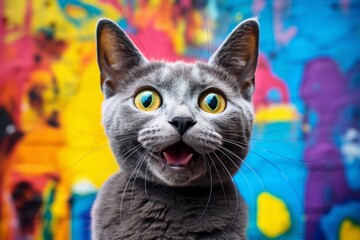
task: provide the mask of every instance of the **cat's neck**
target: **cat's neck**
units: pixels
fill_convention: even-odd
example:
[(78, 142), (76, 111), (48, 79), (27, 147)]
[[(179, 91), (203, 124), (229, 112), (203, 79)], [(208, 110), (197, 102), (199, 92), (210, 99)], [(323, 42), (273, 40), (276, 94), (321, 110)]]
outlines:
[(206, 208), (213, 205), (218, 207), (220, 209), (232, 209), (234, 212), (239, 206), (239, 202), (243, 201), (236, 187), (232, 181), (227, 181), (217, 185), (196, 187), (198, 186), (183, 186), (179, 187), (173, 186), (168, 186), (147, 181), (144, 179), (139, 178), (135, 179), (131, 178), (127, 187), (131, 189), (125, 192), (140, 192), (146, 197), (146, 201), (159, 203), (160, 202), (166, 203), (168, 205), (179, 205), (188, 204), (197, 205), (199, 209), (203, 208), (206, 213)]
[(195, 187), (170, 187), (149, 182), (145, 183), (145, 179), (137, 178), (136, 180), (130, 179), (123, 173), (117, 173), (106, 182), (100, 192), (93, 210), (93, 215), (96, 215), (96, 221), (93, 222), (93, 229), (97, 229), (94, 234), (96, 239), (101, 239), (109, 232), (114, 233), (119, 239), (143, 239), (142, 233), (146, 232), (156, 239), (205, 239), (208, 235), (216, 239), (245, 239), (245, 234), (247, 223), (247, 209), (245, 203), (239, 195), (231, 182), (224, 182), (223, 186)]

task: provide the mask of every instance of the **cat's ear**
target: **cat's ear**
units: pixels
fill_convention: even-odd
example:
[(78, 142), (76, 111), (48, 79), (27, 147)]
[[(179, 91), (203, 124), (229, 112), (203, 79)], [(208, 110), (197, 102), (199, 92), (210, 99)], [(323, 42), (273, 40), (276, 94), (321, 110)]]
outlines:
[(259, 25), (256, 19), (249, 19), (240, 23), (229, 35), (209, 60), (209, 65), (218, 65), (234, 76), (240, 84), (244, 97), (250, 100), (255, 86), (254, 74), (256, 69), (258, 55), (259, 39)]
[(115, 94), (119, 82), (134, 68), (147, 62), (146, 58), (141, 53), (136, 47), (127, 35), (117, 24), (110, 20), (106, 19), (101, 19), (97, 25), (96, 37), (97, 39), (97, 59), (101, 75), (101, 88), (107, 98)]

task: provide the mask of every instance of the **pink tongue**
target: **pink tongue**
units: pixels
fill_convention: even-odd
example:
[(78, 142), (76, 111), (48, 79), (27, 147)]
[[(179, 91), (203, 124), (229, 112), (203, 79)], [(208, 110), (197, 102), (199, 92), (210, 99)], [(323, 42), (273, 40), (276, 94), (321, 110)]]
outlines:
[(193, 155), (190, 147), (189, 147), (182, 143), (180, 143), (169, 147), (170, 148), (165, 149), (164, 154), (164, 156), (166, 160), (169, 165), (186, 165), (191, 159)]

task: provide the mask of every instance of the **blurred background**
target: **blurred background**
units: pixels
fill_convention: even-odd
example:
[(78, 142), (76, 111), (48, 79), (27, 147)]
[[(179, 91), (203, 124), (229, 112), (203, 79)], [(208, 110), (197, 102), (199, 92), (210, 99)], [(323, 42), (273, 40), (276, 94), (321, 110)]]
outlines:
[(98, 189), (111, 174), (119, 170), (111, 153), (101, 125), (100, 113), (102, 100), (95, 48), (95, 28), (98, 17), (107, 17), (117, 22), (129, 35), (146, 56), (151, 59), (182, 60), (190, 62), (195, 60), (206, 61), (235, 26), (248, 17), (259, 16), (261, 34), (259, 64), (256, 74), (256, 92), (254, 98), (256, 118), (250, 153), (241, 171), (233, 178), (250, 207), (248, 239), (325, 239), (360, 240), (360, 1), (352, 0), (307, 1), (299, 0), (218, 0), (28, 0), (0, 0), (0, 240), (35, 239), (81, 240), (90, 239), (90, 210)]

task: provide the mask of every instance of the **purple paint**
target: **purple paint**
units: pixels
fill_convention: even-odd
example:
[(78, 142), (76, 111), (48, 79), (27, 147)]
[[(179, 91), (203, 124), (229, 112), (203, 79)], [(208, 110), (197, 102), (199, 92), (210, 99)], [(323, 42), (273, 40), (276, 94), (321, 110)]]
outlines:
[(354, 104), (354, 99), (351, 93), (348, 89), (349, 77), (342, 73), (337, 63), (330, 58), (322, 57), (310, 61), (305, 67), (303, 80), (300, 91), (300, 95), (304, 101), (305, 105), (304, 123), (308, 124), (308, 114), (309, 110), (313, 111), (317, 116), (317, 123), (311, 133), (305, 136), (305, 141), (307, 146), (304, 153), (304, 159), (309, 171), (305, 193), (306, 234), (306, 239), (310, 240), (318, 236), (317, 232), (320, 217), (329, 211), (334, 205), (347, 200), (354, 196), (346, 181), (341, 152), (334, 141), (334, 129), (339, 125), (338, 122), (339, 117), (347, 106)]

